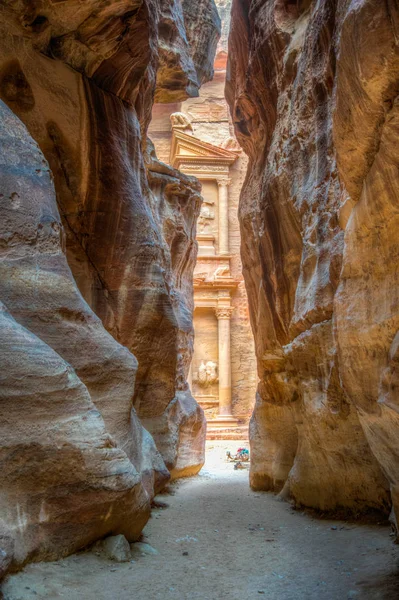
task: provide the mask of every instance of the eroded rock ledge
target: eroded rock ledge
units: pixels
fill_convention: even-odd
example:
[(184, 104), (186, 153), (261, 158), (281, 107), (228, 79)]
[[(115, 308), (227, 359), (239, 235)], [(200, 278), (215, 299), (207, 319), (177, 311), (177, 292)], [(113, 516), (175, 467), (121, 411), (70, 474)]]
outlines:
[(294, 498), (297, 503), (326, 511), (344, 510), (356, 513), (374, 509), (387, 513), (392, 505), (399, 511), (399, 404), (397, 378), (399, 313), (398, 308), (398, 203), (399, 188), (397, 142), (399, 131), (399, 61), (398, 44), (399, 16), (397, 2), (372, 0), (345, 1), (279, 0), (233, 1), (227, 93), (238, 138), (249, 156), (250, 166), (241, 199), (242, 252), (261, 382), (251, 426), (252, 454), (251, 484), (254, 488), (279, 491)]
[[(138, 536), (149, 515), (150, 499), (170, 478), (197, 472), (203, 463), (205, 428), (203, 413), (190, 394), (186, 379), (192, 350), (192, 273), (196, 256), (195, 229), (201, 201), (199, 183), (158, 162), (146, 137), (155, 90), (160, 101), (193, 95), (210, 73), (204, 54), (212, 58), (220, 26), (211, 0), (199, 2), (202, 12), (187, 15), (187, 22), (205, 32), (196, 39), (186, 33), (185, 16), (178, 0), (98, 0), (58, 2), (5, 0), (0, 7), (0, 352), (1, 471), (0, 575), (32, 559), (54, 558), (72, 552), (109, 533), (123, 533), (131, 541)], [(197, 61), (197, 42), (201, 44), (201, 61)]]

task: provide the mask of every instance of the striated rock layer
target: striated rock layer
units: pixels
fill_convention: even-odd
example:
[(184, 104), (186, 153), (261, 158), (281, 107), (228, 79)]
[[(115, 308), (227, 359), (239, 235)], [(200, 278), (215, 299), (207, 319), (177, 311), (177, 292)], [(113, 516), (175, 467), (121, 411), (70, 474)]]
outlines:
[(198, 2), (204, 10), (193, 16), (199, 29), (204, 21), (204, 35), (192, 40), (185, 31), (185, 15), (178, 0), (97, 0), (60, 2), (4, 0), (0, 7), (0, 99), (0, 169), (0, 359), (1, 465), (0, 574), (31, 559), (52, 558), (75, 550), (108, 533), (123, 533), (131, 540), (137, 537), (149, 514), (150, 500), (169, 478), (195, 473), (203, 464), (205, 432), (204, 414), (190, 394), (186, 379), (193, 346), (192, 309), (192, 274), (196, 257), (195, 226), (201, 203), (199, 182), (159, 163), (146, 136), (156, 86), (160, 102), (167, 100), (171, 89), (180, 100), (196, 93), (205, 76), (204, 60), (197, 62), (197, 42), (211, 57), (220, 27), (211, 1)]
[(399, 313), (398, 231), (399, 159), (396, 148), (399, 130), (399, 12), (397, 2), (373, 0), (296, 0), (233, 1), (227, 93), (238, 139), (249, 156), (249, 168), (241, 199), (242, 256), (256, 346), (260, 383), (250, 430), (252, 451), (251, 483), (254, 488), (279, 491), (294, 498), (297, 503), (327, 511), (343, 510), (355, 513), (372, 509), (387, 512), (392, 504), (399, 512), (399, 402), (397, 382)]
[[(12, 311), (15, 321), (1, 303), (0, 388), (1, 533), (12, 542), (13, 551), (4, 567), (14, 566), (36, 555), (46, 558), (56, 556), (78, 548), (109, 532), (122, 531), (130, 538), (138, 536), (149, 514), (150, 495), (146, 492), (137, 456), (143, 452), (135, 430), (141, 428), (132, 405), (132, 393), (137, 362), (132, 354), (114, 340), (80, 295), (68, 266), (63, 248), (64, 237), (48, 165), (39, 149), (15, 115), (1, 102), (0, 109), (0, 174), (1, 178), (0, 237), (1, 244), (0, 275), (1, 298)], [(166, 480), (167, 472), (152, 440), (147, 450), (151, 477)]]

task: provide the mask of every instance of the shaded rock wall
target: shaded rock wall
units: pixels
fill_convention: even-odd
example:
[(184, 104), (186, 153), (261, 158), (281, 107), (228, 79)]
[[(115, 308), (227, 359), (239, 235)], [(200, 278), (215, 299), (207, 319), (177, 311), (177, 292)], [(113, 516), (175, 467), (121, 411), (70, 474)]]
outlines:
[[(186, 380), (192, 349), (192, 273), (196, 256), (195, 225), (201, 203), (199, 182), (159, 163), (146, 136), (159, 72), (159, 90), (174, 88), (182, 99), (196, 92), (200, 82), (195, 61), (195, 46), (188, 44), (180, 3), (152, 0), (41, 2), (6, 1), (0, 5), (0, 96), (6, 104), (1, 104), (0, 135), (0, 298), (3, 303), (1, 334), (3, 340), (0, 409), (5, 416), (7, 433), (0, 444), (2, 476), (0, 546), (5, 548), (4, 568), (15, 568), (30, 558), (52, 557), (72, 551), (109, 532), (120, 532), (134, 540), (148, 517), (150, 499), (169, 477), (195, 473), (203, 463), (205, 426), (203, 414), (189, 392)], [(219, 24), (208, 19), (201, 43), (212, 51)], [(173, 62), (176, 81), (171, 85), (165, 73), (166, 57)], [(165, 36), (165, 13), (174, 14), (173, 36)], [(37, 468), (38, 496), (32, 503), (33, 480)], [(72, 503), (63, 517), (61, 497)], [(68, 477), (67, 472), (74, 463), (80, 466)], [(204, 2), (207, 16), (214, 3)], [(42, 478), (38, 465), (46, 464)], [(9, 453), (18, 458), (14, 466)], [(57, 404), (48, 409), (50, 398)]]
[(160, 0), (161, 13), (159, 23), (159, 47), (160, 67), (157, 74), (157, 87), (155, 97), (156, 102), (165, 103), (179, 102), (189, 97), (194, 97), (198, 96), (200, 86), (213, 78), (213, 63), (217, 45), (221, 31), (221, 24), (215, 0), (202, 0), (196, 3), (189, 0)]
[(398, 278), (397, 243), (398, 156), (396, 150), (398, 127), (399, 59), (398, 46), (399, 14), (397, 2), (370, 0), (290, 1), (286, 0), (234, 1), (226, 91), (238, 139), (249, 156), (249, 169), (241, 198), (240, 211), (243, 262), (261, 381), (251, 425), (252, 450), (251, 485), (256, 488), (280, 491), (301, 504), (324, 510), (364, 511), (372, 508), (388, 512), (391, 502), (399, 511), (399, 425), (397, 387)]
[(192, 0), (182, 0), (182, 6), (187, 34), (190, 45), (192, 57), (196, 68), (197, 76), (199, 83), (202, 84), (212, 80), (214, 72), (214, 60), (217, 46), (221, 32), (221, 22), (215, 0), (204, 0), (201, 2), (192, 2)]
[(114, 340), (80, 295), (68, 266), (63, 248), (65, 241), (48, 164), (20, 120), (1, 102), (0, 138), (1, 214), (0, 238), (1, 242), (0, 277), (1, 298), (16, 317), (14, 321), (2, 302), (1, 325), (0, 425), (2, 430), (0, 456), (2, 468), (0, 501), (1, 511), (1, 533), (13, 542), (14, 549), (5, 566), (14, 567), (33, 556), (52, 557), (74, 550), (107, 533), (118, 530), (133, 538), (139, 534), (149, 514), (150, 493), (146, 492), (144, 479), (150, 477), (166, 481), (168, 476), (162, 460), (152, 440), (147, 448), (149, 467), (141, 478), (141, 464), (137, 460), (144, 448), (134, 430), (142, 428), (131, 405), (137, 361), (129, 351)]

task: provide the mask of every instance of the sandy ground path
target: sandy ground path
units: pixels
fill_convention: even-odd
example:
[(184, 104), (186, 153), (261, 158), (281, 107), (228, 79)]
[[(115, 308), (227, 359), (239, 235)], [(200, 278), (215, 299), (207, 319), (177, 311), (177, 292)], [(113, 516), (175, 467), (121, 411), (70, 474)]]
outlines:
[(222, 460), (226, 447), (235, 450), (237, 442), (211, 443), (206, 467), (197, 478), (179, 482), (172, 487), (172, 495), (162, 495), (157, 498), (168, 504), (168, 508), (156, 509), (144, 532), (146, 541), (159, 552), (157, 556), (144, 556), (130, 563), (114, 563), (91, 552), (82, 553), (57, 562), (30, 565), (22, 572), (6, 581), (2, 588), (5, 600), (50, 599), (81, 600), (242, 600), (262, 598), (269, 600), (399, 600), (399, 548), (392, 543), (389, 528), (321, 520), (291, 509), (289, 505), (266, 493), (254, 493), (248, 488), (248, 471), (236, 471)]

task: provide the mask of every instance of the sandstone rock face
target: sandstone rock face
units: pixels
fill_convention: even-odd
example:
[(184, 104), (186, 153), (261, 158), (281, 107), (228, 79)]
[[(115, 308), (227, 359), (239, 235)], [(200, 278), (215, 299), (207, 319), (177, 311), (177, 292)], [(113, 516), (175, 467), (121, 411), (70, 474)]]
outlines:
[(1, 357), (4, 368), (1, 378), (0, 411), (2, 487), (0, 498), (2, 555), (8, 559), (0, 562), (2, 576), (8, 567), (15, 568), (32, 557), (49, 559), (71, 552), (110, 532), (122, 532), (130, 539), (137, 538), (149, 515), (149, 503), (139, 475), (128, 458), (105, 429), (104, 421), (90, 398), (88, 391), (68, 364), (51, 348), (15, 321), (1, 304)]
[(399, 15), (397, 3), (372, 0), (315, 2), (311, 0), (271, 0), (240, 2), (233, 2), (227, 93), (237, 136), (249, 157), (249, 170), (241, 198), (242, 255), (261, 381), (251, 425), (252, 450), (251, 485), (256, 488), (281, 491), (301, 504), (324, 510), (364, 511), (372, 508), (388, 512), (391, 502), (399, 511), (399, 424), (397, 386), (398, 288), (397, 198), (399, 193), (397, 141), (399, 117), (398, 93), (399, 67), (398, 39)]
[[(40, 15), (31, 8), (30, 14), (22, 14), (18, 3), (8, 2), (3, 10), (3, 20), (12, 33), (3, 37), (1, 47), (2, 64), (1, 95), (25, 123), (47, 158), (54, 177), (58, 204), (65, 229), (68, 261), (82, 294), (110, 333), (135, 354), (139, 362), (134, 399), (138, 412), (144, 417), (160, 417), (169, 405), (176, 401), (176, 394), (188, 389), (184, 379), (189, 363), (192, 332), (190, 275), (195, 261), (194, 227), (199, 206), (199, 186), (192, 180), (180, 180), (180, 174), (159, 176), (153, 192), (148, 179), (154, 179), (144, 161), (146, 149), (145, 130), (150, 117), (158, 60), (157, 48), (161, 9), (156, 2), (118, 3), (110, 10), (107, 2), (62, 4), (44, 3)], [(188, 417), (187, 410), (178, 411), (182, 418), (201, 418), (193, 402)], [(42, 23), (40, 28), (29, 26), (22, 37), (21, 24), (30, 20)], [(193, 63), (188, 55), (182, 65)], [(174, 190), (187, 185), (185, 193)], [(46, 55), (56, 56), (58, 60), (49, 59)], [(178, 460), (174, 454), (171, 466)]]
[[(136, 455), (141, 455), (140, 439), (133, 430), (141, 428), (132, 405), (132, 393), (137, 362), (133, 355), (114, 340), (80, 295), (68, 266), (63, 249), (63, 230), (57, 207), (48, 164), (22, 124), (10, 110), (1, 102), (0, 138), (1, 210), (1, 238), (0, 283), (1, 297), (13, 311), (14, 320), (2, 303), (1, 322), (1, 372), (0, 401), (2, 437), (0, 453), (2, 466), (1, 507), (2, 521), (14, 543), (12, 566), (22, 563), (32, 555), (51, 557), (76, 549), (117, 528), (130, 538), (138, 536), (149, 514), (149, 500), (139, 472), (133, 465)], [(149, 452), (153, 478), (168, 479), (162, 460), (153, 442)]]
[(200, 84), (206, 83), (212, 79), (214, 71), (214, 59), (217, 45), (221, 32), (221, 22), (215, 2), (215, 0), (204, 0), (200, 2), (194, 2), (191, 0), (182, 0), (182, 6), (184, 14), (185, 25), (193, 59), (195, 64), (198, 80)]
[[(148, 287), (138, 295), (136, 335), (131, 336), (132, 347), (139, 361), (135, 393), (135, 406), (144, 425), (152, 434), (167, 466), (174, 477), (197, 473), (204, 463), (204, 439), (206, 428), (203, 412), (190, 393), (187, 378), (193, 347), (193, 328), (192, 323), (193, 301), (193, 272), (197, 254), (196, 235), (196, 225), (201, 203), (199, 182), (161, 163), (156, 159), (151, 142), (147, 140), (146, 162), (151, 193), (150, 198), (153, 218), (158, 226), (160, 246), (158, 256), (159, 266), (155, 261), (156, 254), (150, 255)], [(154, 327), (158, 336), (153, 337)]]
[[(110, 433), (115, 436), (120, 446), (134, 463), (140, 464), (142, 451), (140, 438), (145, 436), (131, 403), (138, 360), (109, 334), (81, 296), (68, 266), (64, 252), (65, 237), (54, 194), (49, 167), (42, 154), (18, 119), (2, 104), (2, 121), (0, 126), (2, 203), (0, 207), (1, 221), (0, 232), (3, 250), (0, 262), (0, 295), (7, 306), (11, 307), (14, 318), (42, 339), (71, 364), (90, 392), (91, 396), (107, 423)], [(161, 480), (167, 479), (167, 472), (153, 442), (147, 448), (146, 457)]]
[[(1, 314), (1, 427), (5, 427), (0, 445), (2, 467), (1, 524), (1, 569), (15, 568), (30, 558), (54, 557), (73, 551), (109, 533), (125, 535), (130, 541), (136, 538), (149, 515), (149, 500), (171, 476), (197, 472), (203, 462), (205, 431), (204, 415), (189, 392), (186, 380), (192, 349), (192, 273), (196, 257), (195, 226), (201, 203), (199, 182), (159, 163), (146, 139), (158, 72), (165, 71), (164, 14), (173, 14), (177, 24), (169, 54), (178, 54), (173, 72), (179, 84), (169, 82), (165, 72), (159, 81), (185, 98), (199, 86), (194, 47), (188, 44), (180, 3), (152, 0), (41, 2), (4, 1), (0, 7), (0, 97), (5, 101), (0, 106), (0, 299), (4, 304)], [(200, 42), (212, 50), (217, 20)]]
[(159, 23), (159, 47), (160, 65), (157, 76), (156, 102), (177, 102), (187, 98), (197, 96), (200, 85), (212, 79), (213, 73), (213, 61), (220, 34), (220, 20), (214, 0), (203, 0), (199, 2), (193, 2), (189, 0), (160, 0), (161, 12)]

